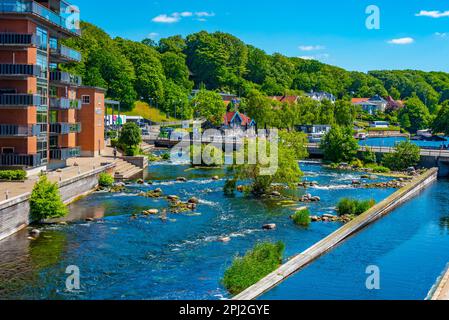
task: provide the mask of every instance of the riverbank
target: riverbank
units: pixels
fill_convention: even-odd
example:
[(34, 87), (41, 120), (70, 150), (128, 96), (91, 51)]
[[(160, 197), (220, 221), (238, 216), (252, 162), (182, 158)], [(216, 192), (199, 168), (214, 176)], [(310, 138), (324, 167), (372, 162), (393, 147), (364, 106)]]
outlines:
[(428, 300), (449, 300), (449, 264), (448, 264), (445, 269), (443, 273), (434, 286), (429, 294)]
[[(115, 167), (115, 163), (111, 162), (107, 163), (98, 163), (98, 167), (90, 161), (89, 170), (83, 166), (84, 172), (80, 166), (71, 167), (64, 171), (50, 173), (50, 181), (57, 182), (62, 199), (66, 204), (70, 204), (81, 197), (86, 195), (95, 189), (98, 184), (98, 177), (101, 172), (109, 172)], [(25, 228), (30, 224), (29, 215), (30, 210), (29, 199), (31, 195), (31, 191), (36, 179), (31, 179), (27, 185), (28, 189), (20, 195), (10, 198), (0, 202), (0, 241)], [(12, 187), (8, 183), (4, 183), (5, 187)]]
[(411, 198), (437, 179), (438, 170), (434, 168), (415, 178), (405, 187), (399, 190), (360, 216), (348, 223), (338, 230), (314, 245), (305, 251), (289, 260), (289, 261), (272, 273), (254, 285), (235, 297), (234, 300), (253, 300), (285, 280), (293, 274), (330, 250), (350, 236), (388, 213), (392, 210)]

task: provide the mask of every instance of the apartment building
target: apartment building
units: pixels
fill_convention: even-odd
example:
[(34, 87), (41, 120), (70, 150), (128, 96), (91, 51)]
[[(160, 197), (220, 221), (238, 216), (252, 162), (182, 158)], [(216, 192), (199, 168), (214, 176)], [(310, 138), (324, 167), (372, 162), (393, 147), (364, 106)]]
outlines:
[[(82, 87), (82, 77), (62, 71), (60, 66), (66, 63), (76, 63), (81, 61), (81, 53), (62, 44), (61, 40), (70, 37), (79, 37), (81, 33), (79, 27), (79, 12), (77, 8), (62, 0), (45, 0), (41, 1), (19, 0), (1, 0), (0, 5), (0, 168), (9, 168), (13, 167), (29, 169), (52, 169), (64, 166), (67, 159), (84, 154), (89, 156), (98, 154), (104, 146), (104, 123), (97, 124), (98, 114), (104, 114), (104, 89)], [(97, 132), (90, 136), (82, 132)]]

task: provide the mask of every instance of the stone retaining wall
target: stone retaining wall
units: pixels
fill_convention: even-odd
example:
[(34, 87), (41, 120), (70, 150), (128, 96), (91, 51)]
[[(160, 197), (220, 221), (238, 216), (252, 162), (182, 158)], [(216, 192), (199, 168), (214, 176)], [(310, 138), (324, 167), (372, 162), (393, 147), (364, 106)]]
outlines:
[[(31, 195), (29, 192), (14, 198), (0, 202), (0, 240), (1, 240), (19, 231), (29, 225), (30, 222), (29, 217), (30, 210), (29, 199)], [(98, 177), (100, 173), (110, 171), (116, 164), (109, 164), (99, 168), (70, 179), (60, 182), (59, 187), (62, 199), (66, 203), (72, 202), (76, 198), (89, 192), (97, 186), (98, 182)]]

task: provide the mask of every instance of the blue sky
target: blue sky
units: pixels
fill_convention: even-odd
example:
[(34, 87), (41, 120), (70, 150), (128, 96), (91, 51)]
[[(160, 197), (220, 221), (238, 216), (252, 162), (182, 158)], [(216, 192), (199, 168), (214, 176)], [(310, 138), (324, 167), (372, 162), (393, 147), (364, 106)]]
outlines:
[[(80, 6), (82, 19), (94, 23), (112, 35), (137, 40), (152, 36), (157, 42), (159, 38), (177, 34), (185, 35), (202, 30), (228, 32), (269, 53), (278, 52), (290, 56), (314, 58), (320, 61), (352, 70), (364, 71), (378, 69), (419, 69), (429, 71), (449, 71), (449, 1), (445, 0), (295, 0), (146, 0), (123, 1), (88, 0), (73, 0), (72, 3)], [(368, 5), (376, 5), (380, 11), (380, 30), (368, 30), (364, 24), (368, 16), (365, 12)]]

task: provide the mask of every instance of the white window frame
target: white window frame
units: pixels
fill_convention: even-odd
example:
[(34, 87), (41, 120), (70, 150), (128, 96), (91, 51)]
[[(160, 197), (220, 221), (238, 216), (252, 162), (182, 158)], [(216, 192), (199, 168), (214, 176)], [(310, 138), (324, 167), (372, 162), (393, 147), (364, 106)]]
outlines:
[[(89, 95), (83, 95), (81, 96), (82, 104), (90, 104), (91, 102), (91, 96)], [(88, 98), (88, 102), (85, 102), (85, 98)]]

